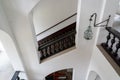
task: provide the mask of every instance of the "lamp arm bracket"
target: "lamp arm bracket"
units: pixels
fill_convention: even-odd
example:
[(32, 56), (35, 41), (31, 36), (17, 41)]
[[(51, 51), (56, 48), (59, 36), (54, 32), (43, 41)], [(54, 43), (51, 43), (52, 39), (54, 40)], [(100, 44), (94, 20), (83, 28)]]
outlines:
[[(98, 23), (96, 23), (97, 15), (97, 13), (93, 13), (90, 17), (89, 21), (91, 21), (89, 22), (93, 21), (93, 16), (94, 18), (94, 27), (107, 27), (110, 20), (111, 15), (109, 15), (108, 19), (105, 20)], [(106, 24), (105, 25), (101, 25), (99, 24), (105, 23), (106, 21)]]

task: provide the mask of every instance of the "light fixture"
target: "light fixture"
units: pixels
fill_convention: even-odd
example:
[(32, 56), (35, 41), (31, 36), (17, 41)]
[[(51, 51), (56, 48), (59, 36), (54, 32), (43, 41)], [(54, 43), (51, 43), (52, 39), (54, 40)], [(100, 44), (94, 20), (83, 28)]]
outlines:
[[(108, 19), (105, 20), (101, 22), (97, 23), (96, 24), (97, 13), (93, 13), (90, 17), (89, 21), (89, 25), (87, 29), (87, 31), (86, 29), (84, 33), (84, 37), (87, 41), (88, 40), (92, 39), (93, 35), (91, 23), (93, 20), (93, 16), (94, 18), (94, 25), (92, 26), (97, 27), (107, 27), (111, 16), (109, 15)], [(101, 25), (102, 23), (106, 23), (105, 22), (107, 23), (105, 25)]]

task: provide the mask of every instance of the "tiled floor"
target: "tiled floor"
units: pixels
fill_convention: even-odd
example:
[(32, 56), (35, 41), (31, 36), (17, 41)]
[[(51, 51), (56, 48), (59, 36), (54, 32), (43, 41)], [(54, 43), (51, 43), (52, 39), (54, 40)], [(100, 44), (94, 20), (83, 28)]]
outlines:
[(13, 77), (14, 70), (6, 54), (2, 52), (0, 54), (0, 80), (11, 80), (12, 75)]

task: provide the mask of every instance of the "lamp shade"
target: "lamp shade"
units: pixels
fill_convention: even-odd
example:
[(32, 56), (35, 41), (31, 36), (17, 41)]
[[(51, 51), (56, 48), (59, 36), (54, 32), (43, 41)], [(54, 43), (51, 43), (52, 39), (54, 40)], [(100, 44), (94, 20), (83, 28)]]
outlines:
[(88, 40), (92, 39), (93, 35), (92, 29), (91, 26), (87, 26), (89, 27), (85, 30), (84, 34), (84, 38), (87, 40)]

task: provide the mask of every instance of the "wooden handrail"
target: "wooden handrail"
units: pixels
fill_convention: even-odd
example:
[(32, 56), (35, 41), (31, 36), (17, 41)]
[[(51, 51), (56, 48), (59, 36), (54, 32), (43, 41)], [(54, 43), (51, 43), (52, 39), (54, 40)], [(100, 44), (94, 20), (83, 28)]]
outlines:
[(73, 23), (60, 30), (48, 36), (47, 36), (44, 38), (38, 41), (38, 45), (41, 46), (45, 45), (54, 41), (54, 38), (57, 38), (62, 36), (63, 38), (64, 34), (64, 33), (68, 33), (67, 34), (71, 32), (73, 28), (74, 32), (75, 30), (76, 22)]
[(107, 30), (119, 39), (120, 39), (120, 33), (111, 27), (106, 27), (106, 31)]
[(45, 32), (58, 25), (71, 18), (76, 15), (78, 14), (76, 13), (74, 13), (74, 14), (63, 20), (59, 22), (47, 29), (42, 32), (38, 33), (36, 36), (37, 36)]
[(62, 37), (59, 38), (53, 41), (46, 43), (42, 45), (40, 45), (40, 47), (41, 49), (53, 44), (65, 38), (75, 34), (77, 32), (75, 31), (68, 33)]

